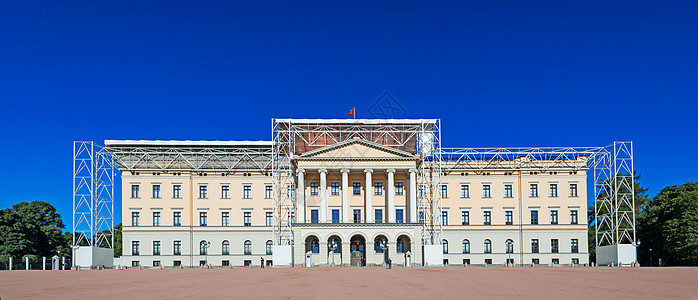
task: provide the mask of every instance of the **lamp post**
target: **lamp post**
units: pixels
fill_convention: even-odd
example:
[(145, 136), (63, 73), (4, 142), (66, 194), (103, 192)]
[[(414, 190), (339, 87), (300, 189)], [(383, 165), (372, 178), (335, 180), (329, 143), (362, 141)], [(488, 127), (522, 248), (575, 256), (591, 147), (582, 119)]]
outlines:
[(636, 266), (638, 264), (637, 255), (637, 248), (640, 246), (641, 242), (639, 239), (632, 245), (634, 246), (636, 250), (635, 251), (635, 260), (634, 265)]
[(652, 253), (652, 248), (649, 248), (650, 260), (650, 266), (653, 266)]
[(382, 262), (385, 264), (389, 263), (387, 262), (388, 256), (388, 246), (387, 239), (381, 239), (379, 245), (379, 246), (382, 250), (384, 254), (383, 256), (384, 261)]
[(333, 239), (330, 244), (330, 248), (332, 252), (332, 265), (335, 265), (335, 252), (338, 246), (337, 239)]

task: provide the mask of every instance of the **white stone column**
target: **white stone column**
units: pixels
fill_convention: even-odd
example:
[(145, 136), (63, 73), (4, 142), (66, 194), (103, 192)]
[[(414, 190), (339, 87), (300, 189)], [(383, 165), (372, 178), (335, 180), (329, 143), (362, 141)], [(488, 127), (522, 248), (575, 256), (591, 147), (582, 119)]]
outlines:
[(320, 223), (327, 223), (327, 211), (328, 211), (326, 177), (327, 173), (327, 169), (319, 169), (320, 177), (320, 200), (321, 198), (320, 205)]
[(307, 208), (306, 209), (305, 187), (305, 177), (304, 179), (305, 170), (301, 168), (298, 172), (298, 184), (297, 201), (297, 205), (298, 223), (306, 223), (306, 214)]
[(373, 169), (364, 169), (365, 175), (365, 211), (364, 215), (365, 215), (364, 219), (366, 223), (374, 223), (374, 218), (372, 200), (373, 190), (372, 175)]
[(342, 183), (341, 181), (342, 189), (342, 223), (351, 223), (350, 216), (349, 199), (349, 194), (350, 190), (348, 176), (350, 171), (347, 169), (341, 169), (342, 177)]
[(388, 223), (395, 223), (396, 218), (395, 213), (395, 205), (394, 200), (395, 192), (394, 177), (395, 169), (387, 169), (387, 205)]
[(409, 193), (409, 223), (417, 223), (417, 200), (416, 169), (409, 169), (410, 176)]

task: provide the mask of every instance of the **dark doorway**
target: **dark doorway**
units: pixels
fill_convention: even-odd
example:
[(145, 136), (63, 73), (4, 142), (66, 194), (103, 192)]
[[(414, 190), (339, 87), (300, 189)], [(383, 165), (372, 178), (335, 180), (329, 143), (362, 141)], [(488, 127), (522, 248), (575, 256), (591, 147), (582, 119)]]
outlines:
[(362, 266), (362, 262), (365, 257), (365, 240), (361, 235), (356, 235), (351, 238), (350, 242), (351, 246), (351, 266)]

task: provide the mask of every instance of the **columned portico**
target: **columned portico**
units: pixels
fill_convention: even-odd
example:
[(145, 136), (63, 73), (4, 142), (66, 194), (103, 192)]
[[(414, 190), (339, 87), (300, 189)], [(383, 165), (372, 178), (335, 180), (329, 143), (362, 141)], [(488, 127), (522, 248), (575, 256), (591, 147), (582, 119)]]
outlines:
[(394, 202), (395, 190), (394, 177), (395, 169), (387, 169), (387, 205), (388, 223), (395, 223), (396, 218), (395, 215), (395, 200)]
[(416, 173), (416, 169), (410, 169), (409, 172), (410, 176), (409, 182), (410, 180), (409, 189), (409, 223), (417, 223), (417, 199), (416, 201), (417, 196)]
[(298, 217), (298, 222), (302, 223), (306, 223), (306, 210), (305, 187), (305, 170), (301, 169), (298, 172), (298, 191), (297, 195), (298, 199), (297, 201), (298, 213), (297, 211)]
[(374, 223), (374, 219), (372, 199), (373, 193), (372, 175), (373, 169), (364, 169), (365, 175), (365, 223)]
[(327, 169), (319, 169), (318, 171), (320, 174), (320, 208), (319, 217), (321, 223), (326, 223), (327, 221), (328, 204), (327, 201), (327, 184), (326, 179), (327, 173)]
[(349, 176), (349, 169), (341, 169), (342, 177), (342, 222), (347, 223), (351, 222), (350, 216), (349, 197), (349, 192), (350, 192), (348, 176)]

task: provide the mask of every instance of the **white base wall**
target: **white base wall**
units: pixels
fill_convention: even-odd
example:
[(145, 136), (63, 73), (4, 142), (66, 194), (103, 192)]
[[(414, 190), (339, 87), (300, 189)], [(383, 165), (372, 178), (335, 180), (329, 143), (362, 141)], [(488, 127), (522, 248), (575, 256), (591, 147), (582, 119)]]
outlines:
[(293, 266), (292, 257), (292, 249), (293, 249), (291, 245), (280, 245), (276, 246), (273, 246), (273, 267), (289, 267)]
[(74, 250), (75, 258), (75, 266), (78, 266), (82, 268), (86, 268), (102, 266), (107, 267), (113, 267), (114, 259), (114, 250), (112, 249), (95, 247), (87, 246), (80, 246)]
[(424, 253), (424, 266), (430, 267), (443, 266), (443, 260), (444, 258), (442, 245), (423, 245)]
[(620, 244), (618, 245), (613, 245), (601, 246), (597, 248), (597, 264), (602, 266), (611, 265), (629, 265), (636, 262), (637, 258), (636, 253), (636, 247), (630, 244)]

